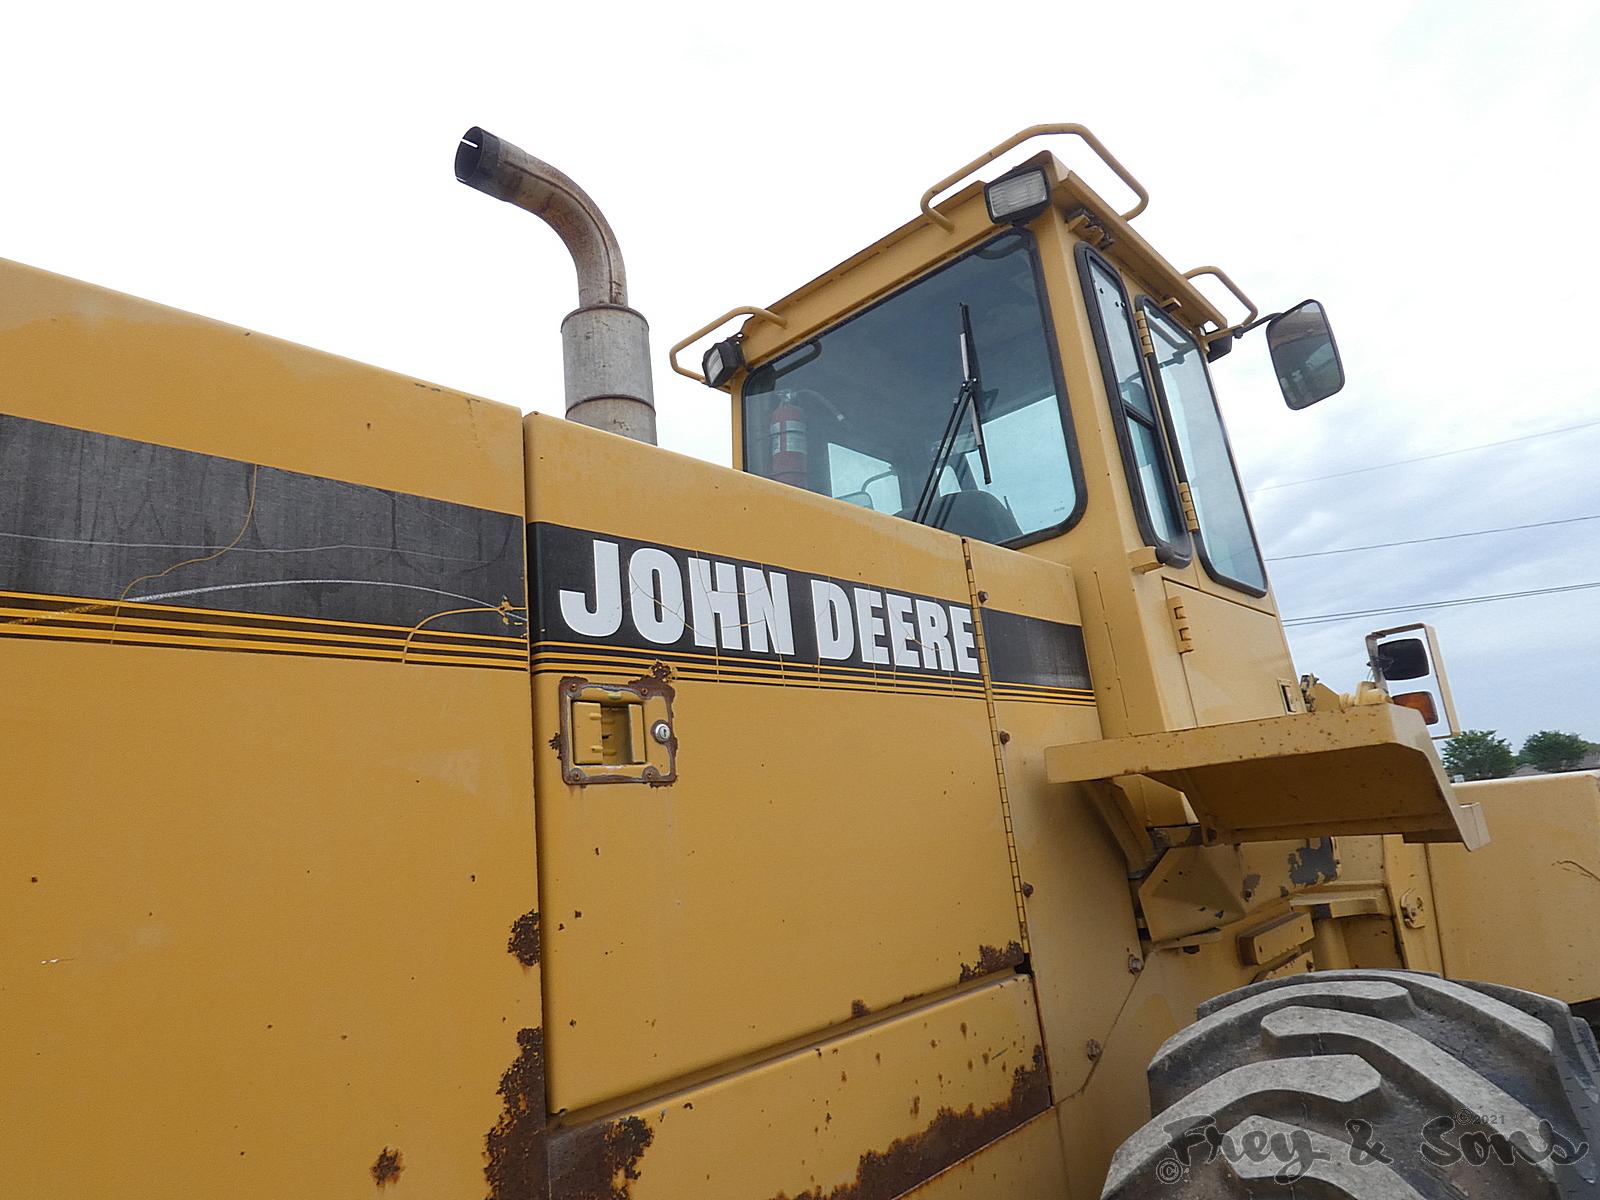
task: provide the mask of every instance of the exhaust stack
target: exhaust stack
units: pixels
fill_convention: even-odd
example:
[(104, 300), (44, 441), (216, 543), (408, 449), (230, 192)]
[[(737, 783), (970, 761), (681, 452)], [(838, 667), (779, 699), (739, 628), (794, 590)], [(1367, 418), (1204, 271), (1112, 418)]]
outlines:
[(596, 204), (564, 173), (476, 126), (462, 137), (454, 159), (457, 180), (536, 215), (559, 235), (574, 260), (578, 278), (579, 305), (561, 324), (567, 419), (655, 445), (656, 430), (647, 320), (628, 305), (624, 264), (614, 233)]

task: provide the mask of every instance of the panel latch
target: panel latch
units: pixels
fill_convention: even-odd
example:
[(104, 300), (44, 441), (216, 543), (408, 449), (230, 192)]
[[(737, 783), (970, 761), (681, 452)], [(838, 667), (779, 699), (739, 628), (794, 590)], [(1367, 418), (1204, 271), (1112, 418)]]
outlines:
[(671, 687), (649, 679), (625, 684), (566, 677), (560, 684), (563, 777), (567, 783), (581, 786), (596, 783), (629, 782), (660, 785), (674, 782), (677, 739), (673, 723)]

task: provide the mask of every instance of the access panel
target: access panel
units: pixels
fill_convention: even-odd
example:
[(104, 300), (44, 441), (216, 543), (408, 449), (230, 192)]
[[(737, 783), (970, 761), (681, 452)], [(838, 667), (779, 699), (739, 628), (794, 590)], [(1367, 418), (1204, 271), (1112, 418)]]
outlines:
[[(803, 1037), (984, 975), (1011, 973), (1023, 955), (979, 656), (973, 605), (960, 538), (546, 417), (527, 418), (534, 683), (550, 1108), (580, 1110), (775, 1052)], [(610, 716), (619, 741), (574, 735), (600, 729), (604, 713), (574, 711), (595, 688), (632, 689), (641, 711)], [(581, 757), (629, 757), (603, 769), (637, 768), (638, 779), (594, 781)], [(673, 776), (645, 777), (653, 755), (670, 750)]]

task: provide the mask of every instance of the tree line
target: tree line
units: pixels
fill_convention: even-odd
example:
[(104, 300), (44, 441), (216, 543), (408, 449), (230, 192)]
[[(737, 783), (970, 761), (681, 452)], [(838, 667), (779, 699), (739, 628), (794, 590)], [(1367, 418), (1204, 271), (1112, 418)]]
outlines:
[(1467, 730), (1445, 743), (1442, 760), (1449, 774), (1471, 781), (1507, 777), (1520, 766), (1530, 766), (1541, 772), (1557, 772), (1577, 769), (1587, 757), (1600, 751), (1600, 746), (1575, 733), (1548, 730), (1537, 732), (1526, 739), (1520, 752), (1513, 751), (1511, 744), (1491, 730)]

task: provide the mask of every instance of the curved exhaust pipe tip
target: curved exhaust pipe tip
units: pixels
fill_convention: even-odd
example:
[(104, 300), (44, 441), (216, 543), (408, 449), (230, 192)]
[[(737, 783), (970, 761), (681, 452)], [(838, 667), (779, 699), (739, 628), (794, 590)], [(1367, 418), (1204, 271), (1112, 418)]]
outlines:
[(566, 174), (476, 125), (460, 138), (455, 158), (455, 175), (460, 182), (529, 211), (552, 227), (570, 251), (578, 273), (580, 307), (599, 304), (627, 305), (626, 275), (621, 252), (611, 226), (593, 200)]
[(611, 226), (592, 199), (564, 173), (476, 125), (464, 133), (456, 150), (454, 167), (457, 181), (537, 215), (559, 235), (572, 257), (578, 275), (579, 307), (562, 322), (567, 417), (574, 421), (654, 444), (655, 420), (647, 325), (643, 316), (627, 306), (626, 275), (621, 253)]
[(499, 139), (481, 128), (474, 126), (462, 135), (456, 151), (454, 166), (455, 176), (458, 181), (491, 194), (496, 194), (485, 184), (493, 174), (494, 164), (498, 161)]

